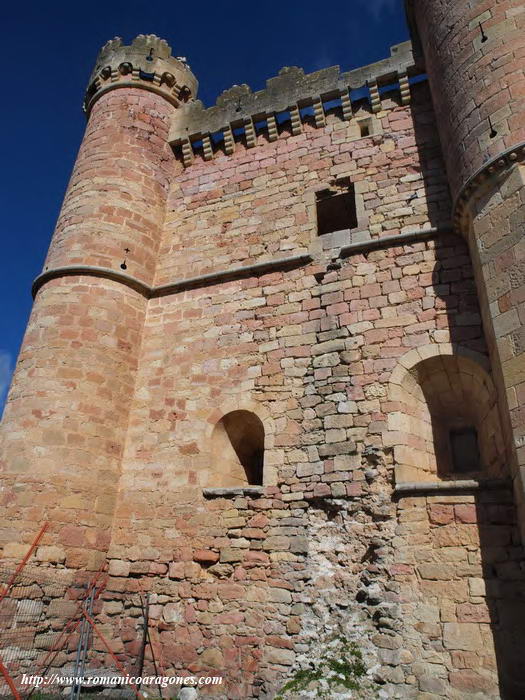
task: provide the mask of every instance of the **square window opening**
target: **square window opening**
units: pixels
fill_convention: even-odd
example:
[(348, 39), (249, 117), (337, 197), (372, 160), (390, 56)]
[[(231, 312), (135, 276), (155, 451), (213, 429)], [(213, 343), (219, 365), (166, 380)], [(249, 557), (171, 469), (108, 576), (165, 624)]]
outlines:
[(351, 183), (343, 192), (334, 191), (329, 189), (318, 192), (316, 196), (318, 231), (319, 236), (343, 230), (356, 228), (358, 224), (354, 188)]
[(370, 128), (370, 124), (369, 120), (359, 121), (360, 135), (361, 137), (365, 137), (370, 136), (371, 133)]
[(449, 436), (452, 455), (452, 468), (455, 473), (463, 473), (480, 471), (480, 457), (477, 432), (475, 428), (471, 427), (464, 428), (451, 430)]

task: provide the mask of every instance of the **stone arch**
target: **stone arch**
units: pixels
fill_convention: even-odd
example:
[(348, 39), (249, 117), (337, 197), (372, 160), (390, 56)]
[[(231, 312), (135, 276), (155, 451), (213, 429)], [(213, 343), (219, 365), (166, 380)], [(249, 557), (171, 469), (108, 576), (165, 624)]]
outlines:
[(275, 429), (274, 423), (268, 412), (259, 404), (249, 401), (238, 401), (232, 399), (210, 413), (208, 420), (207, 443), (210, 460), (206, 485), (210, 487), (239, 487), (251, 485), (266, 485), (275, 484), (277, 475), (273, 450)]
[[(501, 475), (505, 467), (504, 450), (495, 388), (489, 373), (489, 362), (486, 357), (457, 344), (431, 344), (410, 351), (401, 357), (391, 376), (389, 387), (388, 443), (394, 448), (396, 482), (417, 481), (429, 481), (486, 476), (496, 477)], [(453, 445), (453, 436), (464, 433), (476, 441), (479, 453), (476, 457), (477, 468), (462, 469)]]
[(249, 411), (238, 410), (227, 413), (218, 421), (213, 430), (212, 437), (212, 456), (216, 464), (216, 474), (221, 476), (222, 486), (263, 485), (264, 457), (264, 425), (257, 415)]

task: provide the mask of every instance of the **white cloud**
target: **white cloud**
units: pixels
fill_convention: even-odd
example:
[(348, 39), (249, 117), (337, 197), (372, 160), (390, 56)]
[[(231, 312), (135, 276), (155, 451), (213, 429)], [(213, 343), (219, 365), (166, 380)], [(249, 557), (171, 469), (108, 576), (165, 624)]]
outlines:
[(387, 14), (393, 13), (400, 4), (400, 0), (359, 0), (360, 4), (373, 16), (376, 21), (378, 21)]

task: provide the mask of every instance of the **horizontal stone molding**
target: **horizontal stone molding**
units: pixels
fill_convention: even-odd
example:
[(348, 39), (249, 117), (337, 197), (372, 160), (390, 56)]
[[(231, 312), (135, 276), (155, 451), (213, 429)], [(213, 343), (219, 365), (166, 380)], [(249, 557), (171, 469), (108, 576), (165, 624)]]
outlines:
[(287, 270), (297, 268), (312, 262), (314, 258), (309, 254), (301, 254), (294, 256), (286, 257), (231, 269), (201, 275), (152, 288), (150, 296), (153, 298), (192, 289), (208, 286), (215, 284), (264, 274), (275, 271)]
[(454, 234), (452, 227), (430, 227), (428, 228), (377, 238), (354, 242), (344, 246), (340, 250), (339, 257), (344, 258), (357, 254), (374, 250), (399, 246), (422, 241), (448, 234)]
[(203, 496), (208, 499), (219, 498), (233, 498), (247, 496), (259, 497), (265, 494), (265, 486), (246, 486), (244, 487), (214, 488), (207, 488), (203, 489)]
[(297, 268), (312, 262), (313, 258), (308, 254), (291, 256), (201, 275), (160, 286), (150, 286), (138, 279), (127, 274), (108, 268), (86, 265), (75, 265), (59, 267), (45, 271), (34, 280), (32, 287), (32, 294), (34, 298), (42, 286), (52, 279), (71, 276), (88, 276), (108, 279), (125, 285), (135, 290), (147, 298), (156, 298), (188, 290), (264, 274), (275, 271), (287, 270)]
[(114, 84), (108, 84), (98, 88), (95, 95), (90, 99), (89, 104), (83, 109), (88, 117), (94, 104), (105, 94), (120, 88), (136, 88), (157, 94), (165, 98), (172, 106), (176, 107), (181, 103), (174, 95), (168, 94), (159, 89), (157, 85), (142, 81), (138, 82), (124, 81), (124, 80)]
[[(50, 280), (70, 276), (87, 276), (103, 278), (118, 282), (133, 289), (148, 299), (160, 297), (235, 280), (262, 275), (275, 271), (284, 271), (298, 268), (313, 262), (314, 258), (311, 253), (301, 254), (204, 274), (158, 286), (150, 286), (141, 280), (125, 273), (108, 268), (86, 265), (75, 265), (59, 267), (45, 271), (34, 280), (32, 287), (32, 296), (35, 297), (41, 287)], [(352, 255), (373, 250), (394, 247), (435, 238), (441, 235), (454, 234), (453, 229), (446, 227), (434, 227), (415, 231), (357, 242), (342, 247), (339, 252), (339, 258), (346, 258)]]
[(51, 280), (64, 277), (77, 276), (87, 276), (107, 279), (113, 281), (118, 282), (133, 289), (146, 297), (149, 297), (151, 289), (148, 285), (136, 278), (121, 272), (108, 268), (86, 265), (71, 265), (58, 267), (47, 270), (40, 274), (34, 281), (32, 285), (32, 295), (34, 299), (41, 287)]
[(495, 489), (512, 489), (511, 481), (507, 479), (467, 479), (463, 480), (456, 480), (429, 482), (401, 482), (395, 485), (394, 494), (395, 497), (411, 496), (422, 496), (439, 493), (455, 493), (464, 492), (469, 493), (482, 490)]
[(269, 141), (278, 139), (276, 114), (289, 112), (292, 134), (302, 133), (301, 109), (311, 106), (316, 127), (325, 126), (325, 103), (339, 100), (344, 120), (350, 120), (353, 116), (351, 91), (367, 87), (371, 112), (375, 113), (381, 110), (381, 88), (391, 86), (399, 90), (401, 105), (410, 103), (410, 90), (409, 79), (421, 73), (414, 64), (411, 41), (392, 46), (390, 58), (341, 74), (338, 65), (307, 74), (299, 67), (284, 67), (277, 76), (267, 80), (265, 89), (253, 93), (248, 85), (235, 85), (221, 94), (214, 106), (206, 109), (200, 101), (192, 101), (178, 110), (170, 134), (171, 145), (181, 147), (183, 164), (188, 167), (193, 161), (195, 146), (202, 147), (203, 160), (210, 160), (213, 156), (212, 134), (222, 134), (226, 155), (233, 153), (235, 147), (233, 130), (243, 130), (248, 149), (256, 144), (255, 123), (266, 122)]
[(460, 234), (463, 230), (463, 223), (465, 216), (468, 203), (473, 195), (492, 178), (496, 177), (512, 167), (517, 163), (525, 161), (525, 140), (511, 147), (488, 159), (464, 184), (455, 202), (453, 210), (453, 223), (455, 231)]

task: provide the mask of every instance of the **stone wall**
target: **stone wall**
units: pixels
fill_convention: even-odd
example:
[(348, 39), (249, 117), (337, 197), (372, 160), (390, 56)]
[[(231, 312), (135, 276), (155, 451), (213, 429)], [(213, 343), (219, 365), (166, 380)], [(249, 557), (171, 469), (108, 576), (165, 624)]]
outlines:
[(523, 693), (523, 680), (520, 676), (519, 662), (522, 652), (520, 629), (523, 623), (523, 556), (512, 498), (512, 490), (483, 491), (477, 495), (429, 495), (399, 499), (398, 523), (393, 541), (395, 562), (391, 571), (401, 598), (402, 620), (412, 630), (409, 643), (403, 635), (398, 644), (403, 653), (411, 652), (414, 662), (409, 671), (425, 697), (444, 696), (448, 698), (483, 697), (519, 698)]
[[(22, 407), (43, 430), (47, 419), (25, 394), (34, 375), (59, 399), (49, 420), (62, 424), (48, 435), (56, 449), (38, 480), (26, 476), (34, 462), (20, 464), (7, 453), (10, 470), (26, 470), (25, 489), (6, 491), (5, 557), (14, 560), (21, 554), (16, 528), (30, 538), (29, 518), (54, 520), (36, 559), (54, 569), (98, 566), (87, 550), (108, 554), (110, 579), (97, 617), (119, 658), (130, 667), (136, 660), (142, 627), (138, 593), (150, 593), (152, 619), (167, 672), (224, 674), (226, 687), (206, 690), (220, 698), (273, 698), (288, 679), (342, 658), (344, 645), (357, 642), (368, 673), (360, 679), (362, 694), (396, 698), (498, 698), (498, 669), (509, 697), (519, 697), (521, 681), (512, 673), (512, 645), (504, 640), (521, 620), (523, 560), (507, 485), (508, 468), (498, 432), (499, 417), (467, 243), (451, 232), (448, 186), (428, 90), (424, 83), (413, 86), (410, 106), (394, 92), (356, 106), (352, 120), (337, 111), (302, 124), (302, 133), (292, 135), (284, 123), (278, 141), (261, 132), (253, 145), (240, 138), (231, 154), (197, 157), (185, 169), (167, 146), (167, 102), (126, 86), (102, 95), (93, 106), (89, 133), (112, 163), (109, 171), (79, 162), (78, 172), (88, 185), (86, 201), (72, 183), (49, 263), (75, 265), (87, 245), (86, 264), (113, 267), (109, 280), (79, 270), (42, 282), (11, 400), (21, 414), (5, 412), (11, 440), (36, 452), (41, 439), (31, 422), (24, 422)], [(213, 435), (219, 421), (236, 410), (252, 413), (264, 426), (263, 484), (231, 484), (232, 463), (223, 464)], [(434, 425), (447, 412), (483, 431), (483, 465), (459, 484), (439, 471)], [(315, 194), (345, 178), (355, 186), (358, 227), (319, 237), (316, 230)], [(97, 133), (97, 113), (106, 106), (119, 111), (122, 143)], [(198, 281), (197, 276), (300, 255), (298, 263)], [(38, 362), (24, 374), (36, 327), (40, 344)], [(117, 250), (133, 232), (125, 278)], [(436, 403), (446, 382), (454, 383), (454, 401)], [(104, 192), (114, 184), (118, 195), (108, 209)], [(46, 383), (54, 365), (64, 384)], [(332, 684), (329, 697), (345, 697), (345, 690)], [(103, 509), (104, 517), (93, 520), (86, 514)], [(61, 483), (60, 464), (70, 483)], [(322, 688), (326, 677), (311, 679)], [(371, 134), (360, 132), (365, 120)]]
[[(316, 236), (312, 192), (339, 177), (350, 176), (360, 197), (370, 239), (447, 223), (450, 204), (424, 85), (415, 89), (412, 108), (397, 106), (375, 116), (379, 127), (370, 138), (356, 138), (355, 126), (332, 116), (323, 130), (306, 127), (303, 134), (268, 143), (263, 137), (249, 150), (238, 144), (234, 155), (198, 161), (180, 174), (170, 196), (156, 284), (314, 249), (318, 259), (307, 267), (208, 286), (150, 301), (123, 470), (121, 492), (109, 558), (123, 592), (141, 575), (158, 597), (155, 612), (167, 658), (186, 672), (226, 671), (228, 697), (273, 697), (286, 678), (324, 656), (333, 635), (358, 640), (371, 675), (368, 682), (381, 684), (388, 697), (408, 697), (424, 693), (460, 698), (482, 691), (498, 696), (494, 654), (489, 650), (481, 672), (466, 665), (460, 651), (488, 638), (489, 622), (480, 612), (483, 597), (469, 592), (467, 578), (485, 580), (475, 523), (464, 536), (461, 519), (448, 529), (455, 552), (439, 549), (430, 530), (438, 525), (427, 519), (428, 534), (420, 534), (421, 563), (408, 533), (421, 526), (427, 503), (425, 496), (400, 501), (398, 519), (392, 499), (399, 432), (388, 421), (400, 407), (392, 398), (391, 384), (395, 369), (439, 356), (469, 355), (474, 363), (487, 356), (467, 246), (457, 237), (442, 233), (432, 240), (338, 257), (339, 245), (366, 239), (352, 231), (325, 248)], [(264, 490), (259, 497), (243, 493), (203, 497), (204, 488), (218, 485), (211, 434), (221, 416), (238, 409), (253, 411), (263, 422), (266, 433)], [(444, 564), (457, 597), (441, 599), (423, 564)], [(450, 570), (448, 556), (456, 557), (466, 568)], [(469, 508), (474, 496), (455, 497)], [(453, 500), (429, 496), (429, 503)]]
[[(432, 125), (433, 114), (427, 87), (425, 83), (412, 86), (412, 103), (407, 106), (400, 105), (396, 93), (383, 95), (382, 111), (372, 114), (366, 102), (356, 106), (353, 120), (343, 122), (339, 111), (329, 114), (325, 128), (315, 128), (312, 118), (303, 125), (303, 134), (289, 135), (290, 123), (284, 123), (280, 140), (270, 142), (266, 135), (260, 135), (252, 149), (239, 142), (233, 155), (216, 154), (211, 162), (198, 157), (191, 166), (176, 176), (169, 197), (165, 226), (155, 281), (159, 285), (188, 277), (308, 251), (312, 246), (323, 247), (318, 237), (314, 193), (331, 185), (337, 179), (349, 177), (355, 188), (360, 217), (357, 240), (450, 223), (450, 206), (437, 133)], [(352, 237), (347, 234), (335, 240), (327, 237), (335, 248), (352, 241)], [(370, 125), (370, 137), (361, 137), (359, 124), (365, 121)]]
[(436, 121), (442, 140), (453, 196), (457, 197), (462, 186), (488, 159), (525, 140), (523, 117), (525, 86), (523, 75), (523, 33), (525, 14), (520, 0), (437, 0), (420, 0), (407, 3), (413, 11), (425, 58), (436, 110)]
[(45, 264), (45, 270), (83, 264), (72, 274), (49, 280), (37, 294), (5, 409), (0, 433), (5, 491), (1, 526), (3, 542), (29, 541), (36, 524), (49, 520), (63, 524), (57, 531), (59, 543), (68, 545), (68, 565), (96, 569), (107, 550), (128, 418), (129, 399), (132, 395), (147, 301), (135, 290), (106, 278), (81, 275), (90, 267), (120, 269), (126, 257), (132, 274), (150, 282), (154, 272), (168, 189), (169, 163), (174, 160), (166, 140), (172, 107), (159, 96), (132, 88), (107, 93), (94, 105)]
[(525, 492), (523, 487), (525, 476), (525, 412), (524, 408), (525, 386), (525, 264), (523, 230), (525, 219), (525, 167), (521, 164), (512, 166), (479, 188), (472, 198), (471, 206), (472, 218), (468, 231), (474, 267), (481, 291), (480, 300), (489, 349), (493, 360), (495, 378), (500, 388), (499, 393), (503, 408), (501, 414), (507, 417), (503, 424), (508, 452), (508, 460), (513, 468), (516, 495), (521, 512), (522, 532), (525, 528)]
[[(503, 0), (496, 2), (469, 0), (441, 0), (435, 1), (407, 2), (419, 36), (436, 109), (436, 117), (456, 209), (455, 216), (456, 229), (462, 232), (469, 241), (499, 399), (510, 468), (513, 474), (523, 534), (525, 530), (525, 419), (522, 408), (525, 361), (521, 339), (523, 335), (523, 168), (519, 163), (524, 157), (525, 63), (522, 38), (525, 19), (523, 3), (518, 0)], [(503, 272), (507, 282), (500, 283)]]
[[(323, 273), (317, 266), (214, 286), (151, 302), (136, 399), (132, 408), (128, 448), (110, 556), (111, 566), (125, 597), (142, 579), (158, 597), (156, 611), (167, 658), (188, 672), (226, 671), (229, 684), (226, 697), (273, 697), (291, 669), (307, 664), (313, 643), (320, 658), (332, 632), (359, 640), (369, 667), (390, 698), (430, 691), (432, 664), (438, 664), (442, 695), (450, 698), (468, 674), (452, 662), (444, 625), (458, 618), (437, 615), (430, 639), (425, 625), (413, 639), (422, 600), (437, 609), (422, 574), (403, 578), (407, 571), (415, 572), (416, 540), (407, 542), (406, 506), (426, 508), (425, 497), (400, 502), (399, 529), (396, 535), (396, 509), (392, 502), (394, 454), (400, 436), (388, 427), (389, 416), (399, 408), (390, 395), (392, 375), (413, 353), (421, 363), (427, 357), (470, 352), (473, 359), (486, 353), (465, 242), (453, 235), (442, 235), (437, 240), (374, 251), (340, 261), (340, 268)], [(213, 427), (223, 414), (242, 407), (260, 415), (267, 431), (266, 486), (260, 497), (232, 493), (230, 497), (207, 498), (202, 495), (216, 469), (209, 440)], [(470, 577), (484, 579), (474, 525), (469, 541), (457, 542), (452, 556), (468, 559), (468, 544), (478, 562)], [(472, 693), (482, 684), (497, 698), (495, 665), (472, 679)], [(470, 644), (471, 626), (460, 615), (457, 648)], [(423, 562), (439, 564), (441, 553), (430, 542)], [(466, 592), (454, 604), (475, 604)], [(414, 599), (414, 576), (422, 590)]]

